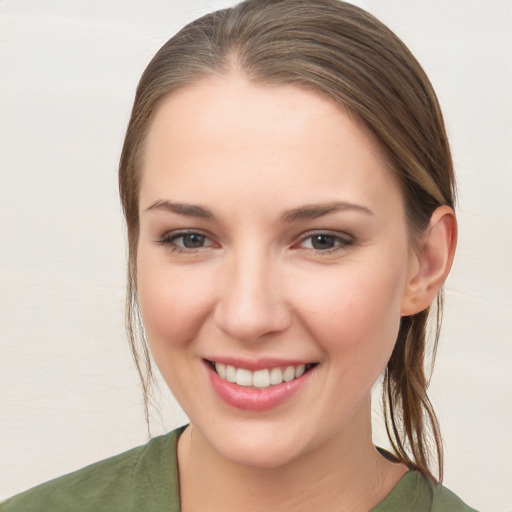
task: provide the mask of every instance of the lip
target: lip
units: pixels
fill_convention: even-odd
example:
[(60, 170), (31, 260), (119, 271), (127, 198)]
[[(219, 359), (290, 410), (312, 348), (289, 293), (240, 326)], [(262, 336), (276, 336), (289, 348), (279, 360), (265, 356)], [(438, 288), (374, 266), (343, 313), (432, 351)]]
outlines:
[[(282, 404), (287, 401), (304, 387), (309, 380), (313, 370), (308, 371), (300, 377), (288, 382), (266, 388), (257, 388), (240, 386), (234, 383), (231, 383), (223, 379), (214, 371), (209, 362), (205, 361), (205, 366), (207, 370), (209, 379), (213, 389), (223, 402), (235, 408), (248, 411), (259, 412), (270, 410)], [(214, 360), (226, 364), (231, 364), (240, 368), (244, 368), (253, 371), (260, 369), (282, 366), (292, 366), (305, 363), (300, 362), (296, 363), (279, 361), (279, 364), (268, 365), (269, 359), (263, 364), (264, 360), (260, 360), (250, 365), (237, 359), (237, 363), (233, 364), (233, 359), (222, 358), (222, 360)], [(228, 363), (224, 363), (224, 361), (232, 361)]]

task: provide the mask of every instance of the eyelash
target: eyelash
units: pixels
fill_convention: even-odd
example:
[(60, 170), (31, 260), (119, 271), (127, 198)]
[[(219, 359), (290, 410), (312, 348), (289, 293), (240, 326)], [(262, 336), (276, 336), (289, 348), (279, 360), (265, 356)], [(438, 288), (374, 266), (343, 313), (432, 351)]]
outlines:
[(196, 236), (200, 237), (204, 240), (210, 240), (207, 235), (197, 231), (182, 231), (178, 232), (169, 232), (165, 234), (155, 242), (166, 247), (173, 252), (179, 254), (183, 252), (188, 253), (196, 253), (200, 249), (204, 249), (210, 247), (213, 243), (209, 245), (195, 248), (189, 248), (182, 246), (176, 244), (176, 240), (178, 240), (187, 236)]
[[(343, 236), (327, 231), (318, 231), (311, 233), (311, 232), (301, 238), (298, 243), (294, 244), (292, 248), (307, 250), (311, 250), (318, 254), (329, 254), (343, 250), (354, 243), (354, 238), (348, 234)], [(193, 254), (202, 249), (207, 249), (215, 244), (213, 242), (207, 245), (203, 245), (193, 248), (177, 245), (176, 241), (187, 236), (196, 236), (201, 237), (201, 241), (210, 240), (207, 235), (198, 231), (181, 231), (177, 232), (171, 232), (164, 234), (161, 238), (157, 239), (157, 243), (168, 248), (173, 252), (178, 254), (183, 253), (188, 253)], [(328, 238), (335, 245), (326, 249), (318, 249), (314, 247), (301, 247), (302, 244), (308, 240), (313, 240), (315, 236)]]
[(349, 235), (342, 235), (328, 231), (317, 231), (312, 233), (308, 233), (307, 235), (300, 239), (299, 243), (294, 245), (300, 245), (309, 240), (313, 241), (314, 237), (325, 237), (331, 239), (335, 246), (325, 249), (317, 249), (313, 247), (307, 248), (302, 247), (302, 249), (311, 250), (318, 254), (329, 254), (337, 252), (343, 250), (354, 243), (354, 238)]

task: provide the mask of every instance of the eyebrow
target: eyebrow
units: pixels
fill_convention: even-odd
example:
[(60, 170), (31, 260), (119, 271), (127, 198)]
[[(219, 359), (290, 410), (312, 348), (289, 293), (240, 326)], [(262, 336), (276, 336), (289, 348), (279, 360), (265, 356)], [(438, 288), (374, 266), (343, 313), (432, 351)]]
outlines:
[(177, 203), (166, 200), (158, 200), (147, 208), (145, 212), (153, 210), (163, 210), (182, 215), (201, 218), (214, 219), (215, 217), (211, 211), (207, 208), (202, 206), (183, 203)]
[[(364, 206), (352, 203), (341, 201), (334, 202), (306, 205), (286, 211), (282, 215), (280, 220), (284, 223), (289, 223), (301, 220), (313, 220), (326, 215), (348, 210), (354, 210), (370, 215), (374, 215), (370, 209)], [(157, 200), (146, 209), (145, 212), (155, 210), (162, 210), (181, 215), (209, 219), (215, 219), (215, 216), (210, 209), (199, 205), (172, 202), (168, 200)]]
[(307, 205), (289, 210), (283, 214), (281, 218), (283, 222), (287, 223), (299, 220), (312, 220), (326, 215), (348, 210), (354, 210), (371, 215), (375, 215), (370, 209), (364, 206), (347, 202), (339, 201), (333, 202)]

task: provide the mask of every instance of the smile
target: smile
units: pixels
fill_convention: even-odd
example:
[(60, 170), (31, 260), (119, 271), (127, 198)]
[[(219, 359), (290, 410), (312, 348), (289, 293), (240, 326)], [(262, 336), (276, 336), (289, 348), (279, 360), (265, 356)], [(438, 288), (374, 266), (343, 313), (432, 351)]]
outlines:
[(255, 412), (268, 411), (290, 400), (306, 386), (319, 363), (304, 363), (299, 361), (283, 363), (283, 366), (277, 366), (275, 362), (268, 361), (267, 364), (260, 362), (247, 364), (253, 366), (252, 370), (242, 367), (246, 365), (235, 366), (236, 362), (227, 360), (221, 363), (211, 359), (205, 359), (204, 362), (207, 369), (211, 386), (221, 400), (227, 404), (238, 409)]
[(259, 388), (261, 389), (282, 384), (284, 382), (290, 382), (300, 377), (307, 371), (312, 368), (316, 364), (302, 364), (295, 366), (280, 367), (270, 368), (253, 371), (243, 368), (237, 368), (231, 365), (226, 365), (222, 363), (210, 361), (210, 364), (220, 378), (228, 382), (237, 384), (238, 386)]

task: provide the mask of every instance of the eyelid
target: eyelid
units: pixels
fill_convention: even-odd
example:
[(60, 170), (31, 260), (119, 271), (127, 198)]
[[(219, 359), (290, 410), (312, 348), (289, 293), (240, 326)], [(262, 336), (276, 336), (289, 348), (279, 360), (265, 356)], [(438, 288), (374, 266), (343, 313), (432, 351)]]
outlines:
[[(195, 253), (201, 250), (207, 250), (216, 245), (211, 236), (207, 233), (199, 229), (180, 229), (178, 230), (172, 230), (165, 233), (155, 240), (156, 243), (167, 247), (173, 251), (191, 253)], [(189, 248), (176, 244), (175, 240), (188, 235), (198, 235), (204, 238), (210, 242), (209, 244), (201, 247), (193, 248)]]
[[(303, 233), (298, 237), (297, 241), (292, 244), (291, 248), (300, 250), (311, 251), (321, 254), (327, 254), (343, 250), (355, 242), (355, 237), (347, 233), (325, 229), (320, 229)], [(213, 248), (219, 247), (210, 234), (200, 229), (179, 229), (165, 232), (164, 234), (156, 239), (155, 243), (167, 247), (174, 252), (196, 253), (200, 251), (209, 250)], [(316, 236), (323, 236), (335, 238), (335, 244), (333, 247), (324, 249), (316, 249), (313, 247), (302, 247), (302, 243)], [(195, 248), (189, 248), (174, 242), (178, 239), (188, 235), (198, 235), (204, 238), (208, 243), (205, 245)]]
[[(322, 254), (326, 254), (343, 250), (349, 246), (354, 244), (355, 240), (355, 237), (347, 233), (329, 230), (315, 230), (302, 234), (299, 239), (293, 246), (299, 249), (307, 250)], [(315, 236), (325, 236), (332, 237), (342, 243), (337, 243), (334, 247), (323, 250), (319, 249), (301, 247), (301, 244)]]

